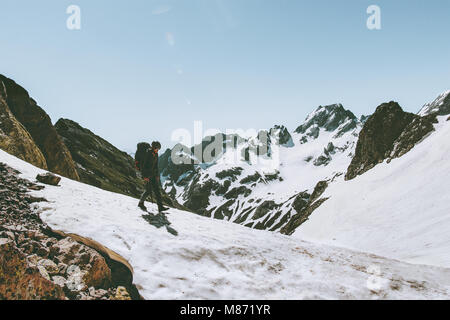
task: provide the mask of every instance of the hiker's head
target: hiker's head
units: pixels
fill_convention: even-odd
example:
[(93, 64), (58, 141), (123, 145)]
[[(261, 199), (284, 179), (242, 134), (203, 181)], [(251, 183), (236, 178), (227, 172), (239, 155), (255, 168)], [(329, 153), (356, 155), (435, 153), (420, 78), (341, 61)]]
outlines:
[(161, 145), (160, 142), (156, 141), (153, 141), (152, 143), (152, 147), (153, 151), (157, 152), (161, 149)]

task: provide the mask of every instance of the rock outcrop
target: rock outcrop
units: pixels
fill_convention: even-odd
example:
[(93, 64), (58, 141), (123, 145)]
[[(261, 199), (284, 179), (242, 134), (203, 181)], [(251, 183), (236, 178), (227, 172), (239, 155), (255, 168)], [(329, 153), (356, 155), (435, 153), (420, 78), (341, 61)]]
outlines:
[(75, 168), (75, 165), (69, 152), (54, 128), (48, 115), (29, 95), (27, 91), (12, 80), (0, 74), (0, 90), (6, 104), (13, 115), (23, 126), (29, 133), (45, 158), (48, 170), (75, 180), (79, 180), (78, 174)]
[(450, 90), (445, 92), (440, 95), (432, 102), (424, 105), (420, 111), (419, 111), (418, 115), (422, 116), (426, 116), (432, 114), (432, 113), (436, 113), (439, 115), (446, 115), (450, 114)]
[(296, 229), (298, 227), (309, 219), (310, 215), (320, 206), (325, 202), (328, 198), (321, 197), (324, 192), (328, 186), (328, 181), (320, 181), (316, 185), (312, 194), (310, 196), (307, 192), (303, 192), (297, 195), (297, 196), (293, 203), (293, 207), (296, 212), (289, 220), (289, 222), (281, 229), (281, 233), (288, 235), (291, 235)]
[(339, 128), (335, 136), (339, 136), (351, 130), (355, 129), (358, 123), (358, 119), (356, 117), (351, 111), (347, 110), (340, 104), (333, 104), (335, 105), (323, 106), (319, 106), (316, 111), (310, 114), (303, 124), (296, 129), (295, 132), (303, 134), (307, 133), (307, 135), (314, 138), (318, 138), (320, 127), (326, 131), (331, 132)]
[(75, 122), (67, 119), (60, 119), (55, 123), (55, 128), (69, 150), (76, 165), (77, 171), (82, 182), (110, 191), (138, 197), (141, 193), (143, 183), (138, 180), (134, 166), (134, 160), (126, 153), (119, 150), (107, 141)]
[(376, 110), (374, 114), (369, 117), (360, 133), (355, 152), (355, 154), (349, 167), (345, 179), (350, 180), (362, 174), (387, 159), (388, 160), (399, 157), (413, 148), (420, 140), (434, 129), (433, 123), (437, 122), (435, 113), (425, 117), (423, 117), (410, 113), (404, 112), (398, 103), (392, 101), (381, 105)]
[(134, 299), (141, 298), (132, 282), (132, 270), (128, 263), (123, 263), (124, 259), (94, 241), (74, 235), (66, 235), (50, 229), (39, 217), (39, 211), (31, 207), (31, 203), (47, 201), (45, 199), (32, 196), (27, 192), (31, 190), (39, 190), (45, 187), (18, 177), (18, 172), (1, 163), (0, 165), (0, 299), (70, 299), (77, 300), (116, 299), (117, 287), (122, 286), (126, 289), (120, 289), (122, 297), (128, 296)]
[(5, 100), (6, 96), (4, 89), (0, 85), (0, 148), (5, 151), (15, 156), (40, 168), (47, 170), (47, 164), (45, 158), (29, 133), (23, 126), (14, 116), (11, 112)]

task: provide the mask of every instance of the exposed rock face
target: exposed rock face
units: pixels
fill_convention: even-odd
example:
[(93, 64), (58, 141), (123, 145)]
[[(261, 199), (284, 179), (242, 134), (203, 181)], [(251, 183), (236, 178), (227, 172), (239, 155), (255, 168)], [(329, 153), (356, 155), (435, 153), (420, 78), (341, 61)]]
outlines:
[(6, 96), (3, 88), (0, 85), (0, 148), (9, 153), (23, 160), (43, 169), (47, 170), (47, 163), (42, 153), (33, 140), (31, 136), (28, 132), (17, 120), (10, 111), (5, 100)]
[(310, 195), (305, 192), (299, 194), (294, 201), (293, 206), (297, 213), (290, 218), (289, 222), (281, 229), (281, 233), (285, 234), (290, 235), (302, 224), (307, 221), (310, 215), (321, 205), (329, 198), (319, 198), (325, 191), (328, 186), (328, 181), (320, 181), (316, 186), (312, 194)]
[(184, 205), (194, 211), (201, 214), (206, 215), (208, 214), (206, 209), (209, 205), (209, 197), (212, 192), (220, 188), (222, 186), (211, 178), (203, 183), (195, 182), (191, 184), (186, 195), (187, 200)]
[[(189, 179), (184, 179), (189, 173), (193, 174), (195, 170), (192, 160), (185, 155), (184, 160), (179, 158), (176, 165), (172, 159), (172, 155), (171, 157), (172, 149), (168, 149), (159, 157), (159, 167), (161, 175), (168, 177), (175, 183), (183, 184)], [(179, 144), (174, 147), (175, 150), (182, 149), (190, 150), (189, 148), (183, 147)]]
[(317, 138), (319, 134), (319, 129), (322, 128), (329, 132), (335, 131), (337, 128), (341, 127), (335, 136), (339, 136), (348, 131), (355, 129), (358, 123), (358, 119), (356, 117), (351, 111), (347, 110), (340, 104), (333, 104), (335, 105), (321, 106), (314, 112), (310, 114), (303, 124), (294, 131), (302, 134), (306, 133), (313, 138)]
[(450, 90), (445, 92), (440, 95), (432, 102), (424, 105), (420, 111), (419, 111), (418, 115), (423, 116), (429, 115), (433, 113), (437, 113), (439, 115), (446, 115), (450, 114)]
[(435, 115), (423, 117), (410, 113), (404, 112), (397, 102), (389, 102), (379, 106), (374, 114), (368, 118), (360, 133), (354, 157), (347, 171), (346, 177), (347, 181), (354, 178), (358, 175), (362, 174), (387, 159), (399, 157), (407, 152), (427, 134), (434, 130), (433, 124), (436, 120)]
[(137, 176), (132, 157), (126, 153), (119, 150), (107, 141), (96, 135), (89, 130), (80, 126), (78, 123), (67, 119), (59, 119), (55, 125), (56, 130), (61, 137), (68, 148), (76, 164), (77, 171), (82, 182), (110, 191), (138, 197), (142, 193), (143, 183)]
[(279, 145), (281, 145), (285, 147), (293, 147), (294, 145), (291, 135), (286, 127), (281, 125), (275, 125), (269, 132), (270, 137), (275, 137)]
[(7, 105), (14, 116), (23, 126), (27, 130), (42, 153), (46, 160), (47, 166), (49, 170), (56, 173), (75, 180), (80, 180), (71, 156), (68, 150), (57, 133), (51, 122), (50, 118), (42, 108), (38, 106), (36, 102), (29, 96), (27, 91), (10, 79), (0, 75), (0, 89)]

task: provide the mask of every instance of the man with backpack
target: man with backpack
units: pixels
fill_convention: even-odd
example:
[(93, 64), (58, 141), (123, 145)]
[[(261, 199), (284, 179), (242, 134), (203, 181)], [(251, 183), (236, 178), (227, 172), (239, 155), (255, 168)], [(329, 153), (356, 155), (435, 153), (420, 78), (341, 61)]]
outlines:
[(140, 171), (143, 178), (145, 182), (145, 190), (140, 199), (139, 208), (146, 211), (147, 209), (144, 204), (147, 197), (153, 192), (156, 197), (158, 208), (159, 214), (169, 209), (169, 208), (163, 206), (159, 186), (158, 154), (158, 152), (161, 148), (161, 144), (157, 141), (153, 141), (151, 146), (147, 143), (142, 143), (138, 144), (138, 149), (135, 155), (136, 168)]

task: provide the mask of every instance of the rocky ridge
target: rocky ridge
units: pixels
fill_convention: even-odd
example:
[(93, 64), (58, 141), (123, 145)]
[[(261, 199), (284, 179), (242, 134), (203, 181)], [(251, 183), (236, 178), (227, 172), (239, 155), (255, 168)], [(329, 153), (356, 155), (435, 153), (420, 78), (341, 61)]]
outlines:
[(438, 114), (434, 113), (422, 117), (411, 113), (404, 112), (397, 102), (392, 102), (382, 104), (378, 107), (373, 115), (369, 117), (360, 133), (354, 156), (346, 174), (346, 179), (350, 180), (362, 174), (387, 159), (388, 161), (400, 157), (411, 149), (428, 134), (434, 130), (433, 124), (437, 122), (436, 115)]
[(46, 159), (27, 130), (23, 126), (14, 116), (9, 109), (4, 97), (5, 89), (0, 90), (0, 148), (13, 155), (38, 167), (47, 170), (47, 166)]
[[(53, 126), (49, 116), (29, 95), (27, 91), (12, 80), (0, 74), (0, 96), (9, 109), (11, 113), (29, 134), (45, 158), (47, 169), (53, 172), (78, 181), (79, 177), (70, 153), (64, 144)], [(29, 160), (27, 156), (26, 161), (33, 161), (32, 156)]]

